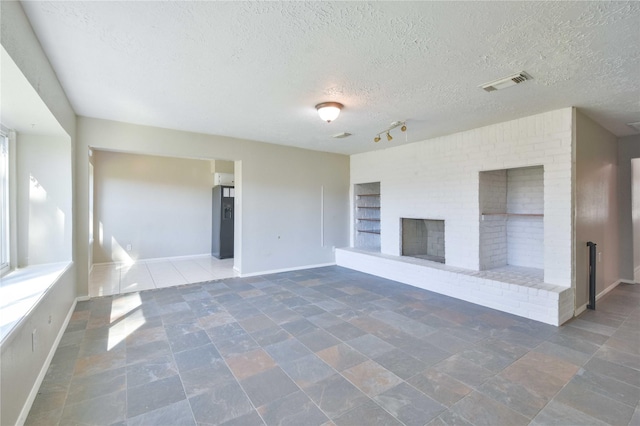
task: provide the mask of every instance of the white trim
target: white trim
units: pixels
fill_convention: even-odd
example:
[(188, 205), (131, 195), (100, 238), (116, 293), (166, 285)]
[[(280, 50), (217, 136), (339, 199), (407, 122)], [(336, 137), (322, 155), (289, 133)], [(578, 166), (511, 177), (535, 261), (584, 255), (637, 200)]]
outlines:
[[(618, 280), (612, 284), (603, 290), (603, 291), (596, 295), (596, 301), (600, 300), (604, 296), (615, 288), (621, 283), (633, 284), (635, 283), (625, 280)], [(581, 306), (575, 309), (574, 317), (576, 317), (583, 313), (587, 308), (588, 303), (586, 303)], [(596, 308), (597, 311), (597, 305)]]
[[(212, 257), (210, 253), (205, 253), (203, 254), (198, 254), (178, 256), (168, 257), (155, 258), (141, 259), (134, 259), (133, 263), (141, 262), (145, 262), (149, 263), (165, 261), (178, 260), (182, 260), (192, 258)], [(111, 262), (99, 262), (93, 263), (91, 267), (98, 265), (117, 265), (124, 264), (130, 262), (120, 261), (113, 261)]]
[(622, 281), (623, 280), (618, 280), (612, 284), (603, 290), (603, 291), (596, 295), (596, 301), (601, 299), (601, 298), (607, 294), (619, 285)]
[[(0, 347), (7, 345), (14, 337), (14, 335), (40, 304), (46, 295), (60, 279), (74, 265), (72, 261), (29, 266), (11, 271), (10, 273), (4, 276), (0, 282), (0, 287), (8, 285), (30, 285), (23, 282), (25, 275), (32, 275), (31, 282), (36, 283), (39, 291), (32, 294), (34, 300), (22, 314), (19, 318), (16, 319), (10, 327), (6, 329), (4, 336), (0, 331)], [(44, 268), (59, 266), (64, 265), (64, 267), (58, 270), (54, 270), (57, 276), (49, 281), (42, 280), (38, 275), (38, 271), (42, 272)]]
[(45, 361), (24, 404), (16, 423), (18, 425), (22, 425), (24, 424), (46, 374), (60, 342), (65, 332), (76, 307), (76, 305), (80, 298), (75, 298), (73, 303), (62, 325)]
[(325, 246), (324, 239), (324, 187), (325, 186), (321, 185), (320, 190), (320, 246), (323, 247)]
[(309, 265), (297, 267), (287, 268), (272, 270), (262, 271), (253, 273), (243, 274), (240, 275), (241, 278), (257, 276), (262, 275), (266, 275), (278, 273), (316, 268), (331, 266), (335, 266), (337, 264), (334, 262), (330, 263), (318, 264), (313, 265)]
[(584, 312), (587, 308), (588, 303), (584, 303), (581, 307), (576, 308), (575, 312), (574, 313), (574, 317), (577, 317)]

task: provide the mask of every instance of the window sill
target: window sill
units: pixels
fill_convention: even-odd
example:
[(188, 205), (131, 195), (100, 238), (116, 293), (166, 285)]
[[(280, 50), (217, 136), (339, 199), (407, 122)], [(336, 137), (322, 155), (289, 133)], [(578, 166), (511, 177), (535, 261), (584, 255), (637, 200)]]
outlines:
[(0, 279), (0, 347), (12, 332), (29, 314), (55, 282), (71, 267), (72, 262), (55, 263), (31, 266), (15, 270)]

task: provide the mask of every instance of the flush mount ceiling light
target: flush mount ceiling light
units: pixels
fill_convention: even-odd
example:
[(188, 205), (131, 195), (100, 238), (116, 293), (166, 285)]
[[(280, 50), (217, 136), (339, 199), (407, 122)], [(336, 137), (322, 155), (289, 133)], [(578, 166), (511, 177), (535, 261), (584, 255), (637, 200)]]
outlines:
[(343, 107), (343, 105), (337, 102), (322, 102), (324, 103), (317, 104), (316, 108), (321, 119), (329, 123), (337, 118), (340, 112)]
[(530, 75), (523, 71), (506, 77), (478, 86), (488, 92), (490, 92), (502, 89), (516, 85), (533, 78)]
[(402, 132), (406, 132), (407, 129), (406, 122), (402, 121), (396, 121), (391, 123), (389, 127), (383, 130), (374, 137), (374, 142), (378, 143), (381, 139), (381, 135), (386, 133), (386, 137), (388, 141), (394, 140), (390, 133), (390, 131), (398, 127), (400, 127), (400, 128)]

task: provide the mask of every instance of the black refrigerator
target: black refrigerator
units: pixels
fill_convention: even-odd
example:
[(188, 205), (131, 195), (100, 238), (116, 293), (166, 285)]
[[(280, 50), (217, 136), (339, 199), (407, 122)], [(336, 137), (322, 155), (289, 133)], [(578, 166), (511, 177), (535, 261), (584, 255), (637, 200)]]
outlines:
[(221, 259), (234, 257), (234, 186), (214, 186), (212, 192), (212, 247), (211, 252), (214, 257)]

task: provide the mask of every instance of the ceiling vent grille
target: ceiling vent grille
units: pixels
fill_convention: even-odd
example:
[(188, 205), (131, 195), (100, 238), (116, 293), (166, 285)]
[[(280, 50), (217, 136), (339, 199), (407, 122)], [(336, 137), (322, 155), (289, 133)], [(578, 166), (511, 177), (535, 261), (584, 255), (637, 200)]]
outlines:
[(523, 71), (522, 72), (506, 77), (478, 86), (488, 92), (490, 92), (502, 89), (516, 85), (533, 78), (530, 75)]
[(627, 123), (627, 125), (633, 128), (637, 131), (640, 131), (640, 121), (638, 122)]
[(331, 137), (335, 138), (345, 138), (350, 136), (353, 134), (346, 132), (341, 132), (343, 133), (336, 134)]

